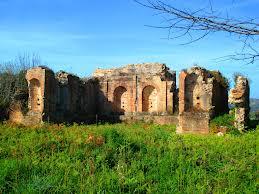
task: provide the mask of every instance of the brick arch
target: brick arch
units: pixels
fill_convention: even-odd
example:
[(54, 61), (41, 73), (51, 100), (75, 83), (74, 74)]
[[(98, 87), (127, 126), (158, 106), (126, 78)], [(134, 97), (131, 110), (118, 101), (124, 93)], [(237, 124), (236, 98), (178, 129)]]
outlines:
[(29, 90), (30, 100), (31, 110), (35, 112), (39, 112), (41, 111), (42, 103), (42, 99), (41, 88), (40, 83), (38, 79), (37, 79), (34, 78), (29, 81)]
[(116, 87), (113, 93), (113, 100), (115, 112), (120, 113), (129, 112), (129, 93), (127, 89), (125, 89), (127, 88), (123, 86), (120, 86)]
[(157, 112), (158, 110), (158, 93), (157, 89), (153, 86), (152, 85), (148, 85), (144, 87), (142, 91), (142, 112)]
[(160, 94), (160, 89), (159, 84), (158, 86), (155, 82), (150, 81), (142, 83), (142, 88), (141, 86), (142, 90), (142, 92), (144, 88), (148, 86), (150, 86), (154, 87), (157, 91), (158, 94)]

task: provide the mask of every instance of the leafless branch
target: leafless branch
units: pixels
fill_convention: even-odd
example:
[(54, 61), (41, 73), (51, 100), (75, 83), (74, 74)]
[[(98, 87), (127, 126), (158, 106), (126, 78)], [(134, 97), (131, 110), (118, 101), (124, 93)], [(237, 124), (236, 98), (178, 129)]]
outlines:
[[(195, 10), (187, 10), (178, 8), (170, 4), (165, 3), (165, 1), (161, 0), (133, 0), (143, 6), (151, 9), (155, 11), (160, 15), (163, 15), (164, 21), (161, 25), (151, 26), (152, 27), (168, 30), (168, 39), (184, 37), (187, 36), (189, 41), (183, 44), (189, 44), (200, 40), (212, 33), (221, 32), (228, 33), (232, 36), (236, 36), (239, 40), (243, 42), (242, 53), (237, 53), (233, 55), (228, 55), (229, 59), (236, 60), (245, 60), (250, 62), (248, 63), (253, 63), (259, 58), (258, 53), (255, 48), (256, 47), (251, 45), (258, 43), (257, 37), (259, 34), (259, 25), (255, 18), (249, 19), (239, 19), (230, 17), (228, 11), (225, 17), (219, 12), (214, 10), (213, 7), (212, 2), (209, 0), (209, 6)], [(244, 53), (247, 48), (253, 52), (248, 53)]]

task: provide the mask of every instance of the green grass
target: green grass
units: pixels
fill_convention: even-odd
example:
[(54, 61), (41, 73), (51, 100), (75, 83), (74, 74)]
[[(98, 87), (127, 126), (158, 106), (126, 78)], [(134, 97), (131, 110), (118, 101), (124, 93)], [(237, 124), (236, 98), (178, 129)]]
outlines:
[(31, 128), (0, 125), (0, 193), (182, 193), (256, 193), (256, 137), (258, 130), (239, 135), (230, 134), (220, 137), (213, 135), (204, 136), (196, 135), (175, 135), (175, 126), (165, 126), (141, 124), (128, 125), (124, 124), (107, 125), (98, 126), (74, 125), (69, 127), (54, 125), (47, 125), (37, 128)]
[(211, 120), (210, 123), (210, 132), (212, 133), (216, 133), (222, 131), (222, 127), (226, 127), (226, 132), (228, 133), (235, 134), (239, 134), (240, 132), (234, 126), (234, 115), (232, 114), (223, 114), (225, 115), (218, 116)]

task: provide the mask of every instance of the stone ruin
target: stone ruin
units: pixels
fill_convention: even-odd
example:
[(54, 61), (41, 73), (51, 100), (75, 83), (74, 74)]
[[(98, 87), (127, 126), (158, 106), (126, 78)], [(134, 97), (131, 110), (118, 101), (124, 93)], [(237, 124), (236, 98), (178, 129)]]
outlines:
[(249, 103), (249, 91), (250, 91), (249, 87), (249, 83), (248, 79), (242, 76), (237, 76), (235, 82), (235, 88), (231, 89), (230, 92), (229, 99), (229, 103), (234, 104), (235, 106), (235, 127), (240, 131), (242, 131), (246, 129), (247, 124), (249, 120), (249, 114), (250, 110)]
[[(26, 78), (27, 79), (29, 92), (28, 107), (29, 110), (27, 114), (22, 117), (20, 113), (20, 123), (27, 125), (31, 125), (36, 123), (40, 123), (44, 121), (59, 122), (77, 122), (91, 120), (96, 111), (95, 90), (96, 92), (96, 81), (92, 79), (86, 80), (82, 80), (75, 76), (62, 71), (55, 75), (53, 71), (48, 68), (44, 67), (35, 67), (27, 71)], [(10, 115), (11, 119), (15, 117), (14, 112), (17, 116), (17, 111), (13, 111)]]
[(89, 123), (94, 122), (96, 118), (110, 121), (129, 120), (133, 121), (138, 120), (156, 120), (160, 123), (177, 123), (177, 115), (172, 116), (176, 109), (176, 102), (174, 99), (176, 95), (176, 74), (168, 69), (165, 64), (139, 64), (135, 65), (129, 65), (122, 68), (105, 70), (97, 69), (92, 78), (82, 79), (74, 75), (61, 71), (55, 74), (53, 71), (45, 67), (36, 67), (28, 70), (26, 76), (28, 83), (29, 93), (28, 106), (29, 112), (22, 117), (20, 111), (13, 111), (10, 115), (11, 120), (17, 122), (16, 115), (19, 115), (20, 119), (18, 119), (20, 123), (28, 124), (39, 123), (44, 121), (57, 122), (85, 122)]
[(97, 69), (93, 75), (99, 81), (100, 89), (98, 92), (98, 99), (99, 111), (107, 115), (121, 115), (120, 120), (161, 120), (168, 119), (164, 122), (173, 122), (174, 118), (169, 116), (177, 112), (176, 107), (176, 73), (173, 71), (169, 71), (169, 68), (164, 64), (147, 64), (126, 65), (125, 67), (113, 69)]
[(199, 67), (193, 67), (193, 68), (180, 72), (179, 81), (179, 123), (177, 129), (177, 133), (209, 133), (209, 123), (211, 119), (217, 115), (228, 112), (228, 94), (227, 85), (224, 79), (220, 73), (215, 71), (209, 71)]
[[(198, 67), (194, 67), (180, 72), (179, 79), (179, 90), (176, 86), (176, 75), (175, 71), (170, 71), (166, 64), (152, 63), (142, 64), (128, 65), (120, 68), (108, 69), (98, 69), (94, 72), (92, 77), (87, 79), (81, 79), (74, 75), (61, 71), (55, 74), (53, 71), (45, 67), (36, 67), (28, 70), (26, 76), (29, 90), (28, 113), (24, 115), (16, 111), (11, 112), (10, 116), (11, 120), (28, 125), (39, 123), (46, 121), (59, 123), (64, 122), (77, 122), (92, 123), (100, 120), (114, 122), (120, 121), (131, 122), (139, 121), (152, 122), (163, 124), (178, 124), (177, 133), (201, 133), (205, 134), (209, 133), (209, 122), (214, 117), (228, 112), (228, 86), (224, 77), (218, 71), (211, 71)], [(242, 111), (248, 113), (250, 108), (241, 109), (248, 103), (239, 103), (237, 93), (231, 90), (231, 99), (235, 99), (235, 103), (240, 107), (235, 114), (239, 115)], [(238, 80), (235, 91), (239, 91), (241, 87)], [(243, 94), (246, 100), (249, 87)], [(18, 114), (19, 119), (14, 120)], [(240, 126), (240, 121), (235, 125)]]

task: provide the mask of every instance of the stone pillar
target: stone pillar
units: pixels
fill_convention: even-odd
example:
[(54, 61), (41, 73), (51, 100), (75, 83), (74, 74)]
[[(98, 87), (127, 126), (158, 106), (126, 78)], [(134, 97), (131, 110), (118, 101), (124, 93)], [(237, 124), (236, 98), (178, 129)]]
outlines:
[(185, 111), (185, 79), (187, 75), (188, 74), (184, 71), (181, 71), (179, 77), (179, 113), (181, 113)]
[(42, 66), (38, 67), (35, 67), (28, 70), (26, 74), (26, 78), (28, 83), (29, 94), (28, 105), (29, 112), (26, 114), (27, 118), (25, 118), (25, 122), (32, 123), (36, 124), (42, 121), (49, 121), (53, 117), (55, 113), (56, 95), (56, 84), (55, 77), (53, 71), (46, 67), (40, 67)]
[(26, 74), (26, 78), (28, 83), (29, 94), (28, 105), (29, 111), (37, 113), (42, 113), (44, 112), (45, 96), (45, 89), (46, 73), (45, 69), (40, 67), (36, 67), (36, 68), (29, 69)]
[(250, 91), (249, 87), (249, 83), (248, 79), (242, 76), (237, 76), (235, 82), (235, 88), (231, 89), (230, 92), (229, 99), (229, 103), (234, 104), (235, 106), (235, 127), (240, 131), (242, 131), (246, 129), (249, 119), (249, 114), (250, 110), (249, 103), (249, 95)]
[(170, 91), (172, 90), (172, 86), (175, 91), (175, 86), (172, 85), (174, 84), (170, 81), (169, 81), (165, 84), (167, 84), (166, 91), (167, 89), (166, 93), (167, 97), (166, 110), (167, 113), (172, 115), (173, 114), (175, 110), (174, 109), (174, 91)]

